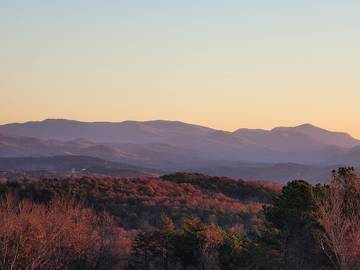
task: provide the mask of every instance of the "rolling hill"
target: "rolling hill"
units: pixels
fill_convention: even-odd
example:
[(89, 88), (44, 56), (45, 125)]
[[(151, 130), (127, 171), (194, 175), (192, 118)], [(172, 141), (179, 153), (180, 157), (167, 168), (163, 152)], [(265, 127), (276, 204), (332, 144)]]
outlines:
[(57, 173), (71, 173), (94, 174), (131, 177), (148, 176), (156, 176), (161, 174), (161, 172), (157, 170), (139, 167), (126, 164), (117, 163), (97, 158), (85, 156), (54, 156), (52, 157), (34, 157), (12, 158), (0, 158), (0, 171), (20, 171), (24, 172), (41, 171), (47, 171)]

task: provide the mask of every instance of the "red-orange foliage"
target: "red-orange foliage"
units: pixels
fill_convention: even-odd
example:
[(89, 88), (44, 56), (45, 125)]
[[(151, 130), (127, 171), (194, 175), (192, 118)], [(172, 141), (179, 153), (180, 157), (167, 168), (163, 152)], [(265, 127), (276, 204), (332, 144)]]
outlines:
[(107, 264), (111, 267), (121, 263), (121, 255), (129, 251), (130, 241), (124, 241), (125, 233), (115, 226), (111, 217), (106, 214), (97, 215), (91, 210), (71, 201), (55, 200), (47, 205), (35, 204), (29, 201), (22, 201), (18, 202), (10, 195), (0, 202), (0, 269), (22, 269), (27, 270), (40, 269), (94, 269), (100, 264)]
[[(143, 205), (146, 206), (151, 207), (156, 205), (162, 207), (169, 207), (177, 209), (182, 208), (190, 209), (201, 208), (204, 210), (210, 210), (215, 208), (226, 214), (238, 214), (244, 212), (252, 212), (256, 213), (262, 209), (262, 203), (252, 202), (244, 202), (228, 197), (221, 193), (206, 193), (198, 187), (187, 183), (181, 184), (177, 184), (162, 180), (151, 181), (143, 180), (143, 186), (139, 186), (140, 190), (134, 190), (135, 194), (143, 193), (142, 189), (146, 190), (142, 200)], [(147, 191), (151, 190), (151, 192)], [(171, 198), (171, 200), (167, 199)]]
[(44, 203), (58, 196), (65, 198), (70, 197), (82, 200), (99, 211), (105, 210), (110, 213), (127, 229), (138, 229), (147, 224), (156, 226), (162, 214), (166, 214), (173, 219), (176, 225), (180, 225), (182, 218), (195, 216), (200, 218), (202, 222), (218, 224), (227, 228), (242, 223), (247, 228), (253, 225), (254, 217), (261, 210), (264, 203), (269, 203), (274, 191), (260, 186), (254, 186), (243, 181), (237, 181), (226, 178), (209, 177), (184, 174), (168, 180), (161, 178), (147, 178), (133, 179), (106, 177), (77, 177), (61, 179), (53, 179), (37, 181), (19, 181), (0, 184), (0, 194), (2, 189), (15, 192), (21, 197)]

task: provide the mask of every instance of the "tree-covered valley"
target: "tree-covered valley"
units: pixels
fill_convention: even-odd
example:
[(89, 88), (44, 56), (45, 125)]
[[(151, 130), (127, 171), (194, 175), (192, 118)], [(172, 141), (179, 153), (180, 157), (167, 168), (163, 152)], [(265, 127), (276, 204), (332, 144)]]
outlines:
[(123, 178), (100, 176), (67, 176), (63, 178), (17, 178), (13, 180), (3, 180), (0, 185), (1, 202), (0, 213), (0, 269), (57, 269), (190, 270), (225, 269), (232, 270), (251, 269), (264, 270), (287, 269), (358, 269), (360, 261), (360, 222), (360, 183), (353, 168), (342, 168), (333, 172), (332, 182), (324, 185), (312, 185), (302, 180), (296, 180), (284, 185), (261, 181), (249, 181), (235, 180), (225, 177), (212, 177), (200, 174), (179, 173), (157, 177)]

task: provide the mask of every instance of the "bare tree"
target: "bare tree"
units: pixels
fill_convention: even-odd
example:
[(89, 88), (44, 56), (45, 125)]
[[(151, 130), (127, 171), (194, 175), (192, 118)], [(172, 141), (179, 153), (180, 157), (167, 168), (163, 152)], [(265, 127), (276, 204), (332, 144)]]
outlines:
[(341, 168), (338, 172), (334, 172), (333, 178), (330, 185), (323, 187), (321, 193), (316, 199), (317, 208), (316, 217), (321, 227), (317, 234), (317, 238), (322, 248), (334, 265), (336, 269), (343, 270), (355, 270), (360, 269), (360, 185), (353, 168)]

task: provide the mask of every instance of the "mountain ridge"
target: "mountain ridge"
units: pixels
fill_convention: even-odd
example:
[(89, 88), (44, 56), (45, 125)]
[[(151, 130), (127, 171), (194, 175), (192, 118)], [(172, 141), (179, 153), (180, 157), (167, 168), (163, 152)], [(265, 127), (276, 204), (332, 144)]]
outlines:
[(301, 124), (294, 126), (278, 126), (271, 129), (253, 128), (255, 129), (243, 127), (232, 131), (208, 127), (198, 124), (187, 123), (187, 122), (176, 120), (163, 120), (159, 119), (151, 120), (139, 121), (135, 120), (115, 121), (83, 121), (70, 119), (60, 118), (48, 118), (43, 120), (35, 120), (23, 122), (17, 122), (0, 124), (1, 128), (13, 126), (31, 125), (35, 124), (35, 125), (44, 123), (69, 124), (82, 124), (89, 125), (93, 124), (120, 125), (122, 124), (127, 125), (142, 124), (155, 126), (164, 125), (180, 125), (185, 127), (189, 127), (189, 126), (205, 130), (212, 131), (220, 131), (234, 133), (241, 130), (256, 131), (268, 132), (275, 131), (279, 129), (314, 129), (348, 136), (356, 140), (360, 141), (360, 139), (358, 139), (348, 133), (339, 131), (328, 130), (312, 124), (308, 123)]
[(239, 129), (233, 132), (214, 129), (198, 125), (193, 125), (178, 121), (157, 120), (149, 121), (99, 122), (85, 122), (62, 119), (48, 119), (43, 121), (33, 121), (22, 123), (0, 125), (0, 157), (45, 157), (63, 155), (84, 155), (104, 159), (115, 162), (122, 162), (133, 165), (171, 171), (201, 168), (210, 168), (219, 165), (226, 167), (233, 162), (269, 163), (273, 164), (290, 162), (308, 165), (325, 165), (342, 164), (341, 157), (346, 161), (356, 165), (360, 159), (357, 155), (358, 151), (351, 150), (360, 145), (360, 141), (343, 132), (335, 132), (320, 128), (310, 124), (304, 124), (293, 127), (276, 127), (270, 130), (258, 129)]

